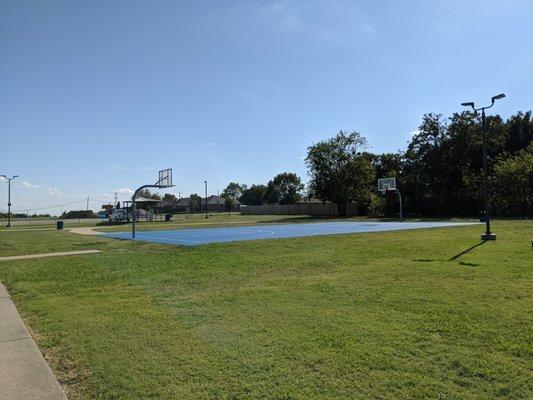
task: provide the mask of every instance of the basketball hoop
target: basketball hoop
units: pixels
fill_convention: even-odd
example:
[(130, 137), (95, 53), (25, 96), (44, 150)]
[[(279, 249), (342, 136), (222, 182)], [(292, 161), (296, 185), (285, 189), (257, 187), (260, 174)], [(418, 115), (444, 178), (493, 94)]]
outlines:
[(378, 191), (379, 191), (383, 194), (384, 194), (388, 191), (395, 191), (396, 189), (396, 182), (395, 178), (380, 178), (382, 179), (378, 179)]
[(395, 178), (381, 178), (379, 179), (378, 180), (378, 191), (379, 191), (384, 195), (389, 191), (391, 191), (398, 194), (400, 210), (399, 214), (400, 220), (400, 222), (403, 222), (403, 214), (402, 199), (400, 191), (396, 188), (396, 182)]
[(173, 186), (172, 181), (172, 169), (170, 168), (171, 169), (167, 169), (159, 171), (159, 178), (155, 185), (156, 185), (160, 188), (168, 188)]
[(136, 225), (136, 204), (135, 200), (138, 193), (142, 190), (146, 188), (155, 188), (162, 189), (171, 187), (175, 186), (172, 183), (172, 169), (171, 168), (167, 169), (161, 170), (158, 173), (158, 181), (154, 184), (148, 185), (144, 185), (138, 188), (134, 193), (132, 197), (132, 238), (135, 239)]

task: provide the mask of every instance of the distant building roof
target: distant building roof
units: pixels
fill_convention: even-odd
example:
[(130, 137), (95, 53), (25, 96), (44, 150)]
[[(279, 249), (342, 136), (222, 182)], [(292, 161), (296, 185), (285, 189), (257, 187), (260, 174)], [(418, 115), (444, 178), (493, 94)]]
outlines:
[(138, 197), (135, 199), (136, 203), (143, 202), (147, 202), (156, 203), (162, 201), (159, 199), (155, 199), (140, 197)]
[(190, 198), (180, 198), (180, 199), (173, 203), (176, 206), (183, 206), (187, 207), (189, 206)]
[[(223, 197), (214, 195), (212, 195), (207, 197), (207, 203), (208, 205), (219, 204), (225, 204), (225, 201)], [(202, 201), (205, 205), (205, 198), (203, 198)]]
[[(221, 204), (225, 204), (225, 199), (221, 196), (216, 195), (212, 195), (207, 197), (207, 203), (208, 205)], [(202, 198), (202, 204), (205, 204), (205, 198)], [(237, 205), (241, 203), (238, 200), (237, 199), (235, 202)]]

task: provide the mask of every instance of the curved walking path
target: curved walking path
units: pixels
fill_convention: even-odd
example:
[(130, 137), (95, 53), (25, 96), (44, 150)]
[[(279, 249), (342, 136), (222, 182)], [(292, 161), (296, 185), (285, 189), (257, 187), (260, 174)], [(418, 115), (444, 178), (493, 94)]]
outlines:
[(102, 232), (94, 231), (92, 227), (82, 227), (80, 228), (70, 228), (68, 232), (82, 235), (99, 235), (103, 234)]
[(32, 254), (26, 255), (10, 256), (0, 257), (0, 261), (6, 261), (19, 260), (39, 258), (49, 257), (64, 256), (78, 255), (93, 254), (101, 253), (101, 250), (81, 250), (77, 251), (68, 251), (64, 252), (46, 253)]
[(0, 400), (68, 400), (23, 322), (5, 287), (0, 282)]

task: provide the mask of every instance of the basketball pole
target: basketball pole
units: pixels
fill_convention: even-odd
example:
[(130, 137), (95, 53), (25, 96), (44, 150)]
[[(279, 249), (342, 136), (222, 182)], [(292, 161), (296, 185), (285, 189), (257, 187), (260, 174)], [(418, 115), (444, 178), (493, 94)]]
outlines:
[(208, 209), (207, 190), (207, 180), (204, 181), (205, 185), (205, 208), (206, 206), (205, 215), (206, 220), (208, 217)]
[(396, 186), (396, 181), (394, 177), (390, 178), (382, 178), (378, 179), (378, 189), (384, 196), (389, 191), (397, 194), (399, 199), (399, 217), (401, 224), (403, 221), (403, 205), (401, 193)]
[(18, 175), (14, 175), (12, 178), (8, 178), (6, 175), (0, 175), (1, 177), (5, 178), (8, 182), (8, 222), (6, 226), (8, 228), (12, 227), (11, 226), (11, 181), (18, 177)]
[[(132, 215), (133, 219), (132, 224), (132, 239), (135, 239), (136, 231), (136, 198), (139, 192), (146, 188), (155, 188), (162, 189), (171, 187), (175, 186), (172, 183), (172, 169), (165, 170), (159, 171), (159, 180), (154, 184), (148, 185), (144, 185), (138, 188), (134, 193), (132, 197)], [(168, 176), (170, 180), (164, 184), (160, 184), (166, 178), (162, 178), (162, 173), (166, 172), (171, 171), (170, 172), (166, 179), (168, 179)]]
[(399, 214), (400, 218), (400, 222), (403, 222), (403, 212), (402, 197), (400, 191), (397, 189), (395, 189), (395, 191), (398, 195), (399, 201), (399, 207), (400, 209)]

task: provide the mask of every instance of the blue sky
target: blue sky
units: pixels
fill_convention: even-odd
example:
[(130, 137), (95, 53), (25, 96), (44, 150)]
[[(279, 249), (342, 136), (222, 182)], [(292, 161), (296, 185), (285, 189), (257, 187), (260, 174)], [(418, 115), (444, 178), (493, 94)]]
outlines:
[[(174, 167), (175, 194), (203, 193), (203, 182), (207, 177), (211, 194), (223, 189), (228, 182), (263, 183), (279, 172), (294, 171), (307, 180), (304, 158), (308, 146), (343, 129), (360, 131), (369, 139), (372, 152), (391, 152), (403, 148), (425, 112), (438, 111), (447, 115), (460, 109), (459, 102), (473, 100), (480, 103), (500, 92), (508, 94), (493, 110), (504, 116), (533, 108), (533, 1), (520, 1), (228, 1), (0, 1), (0, 173), (21, 175), (13, 189), (13, 210), (23, 210), (73, 202), (87, 197), (107, 201), (117, 190), (122, 200), (136, 186), (154, 181), (158, 169)], [(4, 211), (7, 185), (0, 181), (0, 209)], [(76, 204), (65, 208), (85, 208)]]

